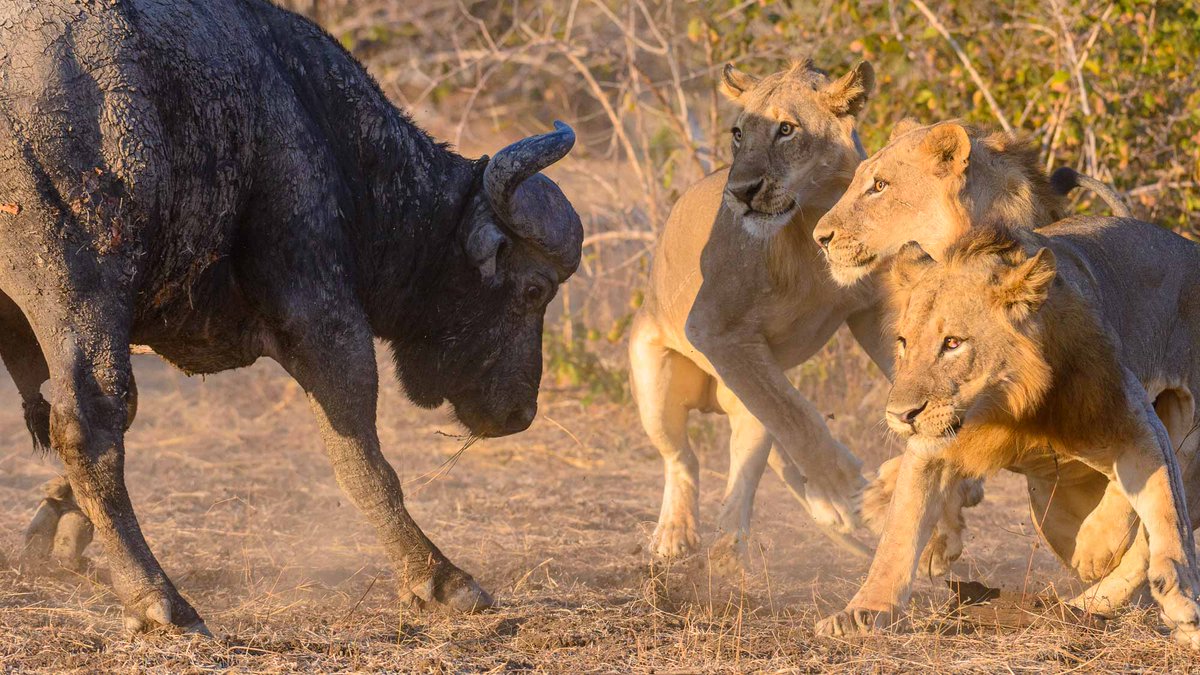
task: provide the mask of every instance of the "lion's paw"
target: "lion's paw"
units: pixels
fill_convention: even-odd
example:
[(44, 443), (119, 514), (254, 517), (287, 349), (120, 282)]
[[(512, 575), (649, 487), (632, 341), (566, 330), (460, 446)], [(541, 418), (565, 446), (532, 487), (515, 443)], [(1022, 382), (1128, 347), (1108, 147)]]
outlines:
[(670, 559), (685, 557), (699, 550), (700, 542), (694, 523), (685, 520), (659, 523), (652, 536), (651, 549), (657, 557)]
[(888, 629), (894, 625), (894, 610), (876, 610), (864, 608), (848, 607), (841, 611), (817, 622), (814, 629), (816, 635), (826, 637), (843, 637), (859, 635), (866, 635)]
[(747, 556), (747, 547), (744, 536), (734, 532), (721, 534), (710, 547), (708, 556), (710, 568), (720, 576), (733, 576), (744, 570)]
[(1200, 651), (1200, 628), (1193, 624), (1189, 625), (1178, 625), (1172, 631), (1172, 638), (1177, 642), (1193, 650)]
[(860, 473), (841, 473), (807, 478), (805, 497), (810, 512), (817, 523), (843, 533), (853, 532), (860, 524), (860, 518), (863, 490), (867, 483)]

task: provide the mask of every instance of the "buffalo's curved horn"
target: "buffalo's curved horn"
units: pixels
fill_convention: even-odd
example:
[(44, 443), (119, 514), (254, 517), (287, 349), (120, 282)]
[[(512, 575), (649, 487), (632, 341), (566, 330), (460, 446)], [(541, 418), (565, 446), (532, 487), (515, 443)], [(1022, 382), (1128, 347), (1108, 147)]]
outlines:
[(518, 186), (527, 179), (561, 159), (571, 150), (575, 142), (575, 133), (569, 125), (556, 120), (554, 131), (520, 140), (507, 146), (491, 157), (484, 172), (484, 187), (494, 210), (504, 221), (509, 222), (511, 198)]
[(538, 172), (564, 157), (575, 144), (575, 133), (566, 123), (555, 121), (555, 131), (527, 138), (507, 146), (492, 157), (486, 166), (483, 179), (485, 193), (497, 218), (515, 235), (537, 247), (557, 264), (561, 281), (575, 271), (580, 259), (583, 234), (580, 218), (558, 186)]

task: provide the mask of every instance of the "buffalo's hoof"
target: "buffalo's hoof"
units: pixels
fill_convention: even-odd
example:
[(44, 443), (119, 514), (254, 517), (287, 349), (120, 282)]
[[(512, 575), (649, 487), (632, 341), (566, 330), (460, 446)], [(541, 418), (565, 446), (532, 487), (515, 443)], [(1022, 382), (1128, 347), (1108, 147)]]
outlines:
[(494, 598), (475, 581), (471, 576), (449, 564), (450, 571), (436, 574), (429, 579), (401, 592), (401, 603), (420, 610), (437, 608), (456, 613), (477, 613), (491, 608), (495, 603)]
[(26, 570), (44, 570), (46, 562), (52, 559), (71, 571), (83, 571), (88, 567), (83, 552), (93, 539), (93, 525), (74, 500), (70, 485), (62, 476), (48, 482), (43, 488), (46, 494), (25, 533), (25, 541), (21, 557), (22, 567)]
[(886, 629), (892, 628), (895, 624), (893, 611), (850, 607), (817, 622), (814, 628), (815, 635), (826, 637), (844, 637), (876, 633)]
[(169, 629), (185, 634), (194, 634), (209, 638), (214, 637), (204, 622), (186, 600), (174, 593), (166, 593), (159, 591), (153, 591), (146, 595), (141, 600), (126, 606), (124, 613), (124, 628), (130, 634), (138, 634), (164, 629)]

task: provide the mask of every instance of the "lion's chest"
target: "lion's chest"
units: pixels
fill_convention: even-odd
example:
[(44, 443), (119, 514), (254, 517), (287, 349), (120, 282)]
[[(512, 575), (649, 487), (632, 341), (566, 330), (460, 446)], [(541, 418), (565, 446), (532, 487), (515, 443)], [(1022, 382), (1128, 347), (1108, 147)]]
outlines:
[(762, 318), (763, 333), (776, 356), (784, 367), (789, 368), (807, 360), (823, 347), (849, 316), (870, 307), (874, 298), (855, 289), (845, 290), (821, 280), (802, 288), (780, 289), (775, 292), (776, 302), (770, 303)]

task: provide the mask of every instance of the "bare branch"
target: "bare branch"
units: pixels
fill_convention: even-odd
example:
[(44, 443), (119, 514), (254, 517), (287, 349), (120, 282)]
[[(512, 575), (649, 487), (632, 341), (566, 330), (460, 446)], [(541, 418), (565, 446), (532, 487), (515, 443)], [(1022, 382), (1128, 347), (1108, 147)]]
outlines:
[(922, 0), (911, 0), (912, 4), (922, 13), (930, 24), (948, 43), (984, 97), (990, 108), (1004, 130), (1011, 133), (1013, 129), (990, 90), (963, 50), (946, 28)]

